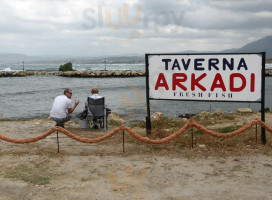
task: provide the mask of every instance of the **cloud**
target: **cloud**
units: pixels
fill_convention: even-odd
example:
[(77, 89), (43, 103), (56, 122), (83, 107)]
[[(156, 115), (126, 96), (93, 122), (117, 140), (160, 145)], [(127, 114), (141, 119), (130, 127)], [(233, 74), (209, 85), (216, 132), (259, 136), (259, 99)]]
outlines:
[(106, 54), (118, 54), (156, 52), (178, 52), (188, 50), (203, 50), (208, 51), (221, 50), (225, 48), (236, 48), (254, 40), (259, 39), (272, 33), (272, 13), (270, 9), (272, 5), (271, 0), (229, 0), (225, 1), (213, 0), (202, 1), (198, 0), (171, 0), (167, 1), (141, 0), (126, 1), (122, 0), (111, 1), (107, 0), (90, 1), (86, 0), (16, 0), (12, 1), (2, 0), (0, 4), (0, 41), (2, 45), (0, 53), (11, 52), (32, 55), (54, 54), (94, 56)]
[(241, 1), (233, 0), (228, 0), (224, 1), (218, 0), (209, 0), (205, 2), (211, 7), (215, 7), (216, 9), (223, 10), (229, 10), (229, 11), (242, 13), (247, 12), (252, 12), (271, 11), (272, 3), (270, 0), (239, 0)]

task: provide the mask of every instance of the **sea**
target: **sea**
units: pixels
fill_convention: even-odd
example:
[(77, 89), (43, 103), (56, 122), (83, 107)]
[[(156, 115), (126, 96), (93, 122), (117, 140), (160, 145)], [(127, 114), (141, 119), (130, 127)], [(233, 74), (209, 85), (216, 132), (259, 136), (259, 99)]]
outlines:
[[(107, 107), (111, 109), (113, 113), (118, 115), (125, 119), (126, 123), (130, 124), (145, 119), (147, 114), (146, 107), (146, 90), (145, 77), (113, 78), (73, 78), (45, 75), (43, 76), (9, 77), (4, 77), (0, 78), (0, 120), (7, 119), (17, 120), (20, 119), (36, 119), (49, 117), (50, 110), (55, 97), (62, 94), (65, 88), (71, 88), (73, 92), (72, 101), (78, 100), (81, 102), (73, 113), (73, 120), (78, 120), (76, 114), (80, 113), (84, 108), (84, 104), (91, 91), (91, 86), (98, 86), (100, 95), (105, 96)], [(150, 100), (151, 110), (151, 114), (158, 112), (162, 112), (165, 116), (174, 117), (178, 117), (185, 114), (196, 114), (205, 111), (213, 112), (215, 110), (219, 109), (227, 113), (234, 112), (239, 108), (243, 108), (247, 107), (251, 108), (255, 111), (259, 111), (262, 106), (258, 103), (238, 103), (216, 102), (182, 101), (174, 101)], [(145, 70), (145, 64), (73, 64), (74, 70), (106, 70), (134, 70)], [(24, 64), (24, 70), (31, 71), (47, 71), (58, 70), (60, 64)], [(272, 108), (272, 77), (265, 77), (265, 108)], [(22, 64), (0, 64), (0, 71), (22, 71)], [(270, 64), (266, 65), (266, 69), (272, 69), (272, 65)]]

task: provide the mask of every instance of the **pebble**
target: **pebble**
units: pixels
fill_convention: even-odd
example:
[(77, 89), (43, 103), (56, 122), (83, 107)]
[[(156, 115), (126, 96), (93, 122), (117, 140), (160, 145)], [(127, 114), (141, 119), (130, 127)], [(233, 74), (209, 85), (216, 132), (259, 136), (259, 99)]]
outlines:
[(238, 107), (237, 112), (244, 113), (252, 113), (253, 112), (251, 108), (239, 108)]

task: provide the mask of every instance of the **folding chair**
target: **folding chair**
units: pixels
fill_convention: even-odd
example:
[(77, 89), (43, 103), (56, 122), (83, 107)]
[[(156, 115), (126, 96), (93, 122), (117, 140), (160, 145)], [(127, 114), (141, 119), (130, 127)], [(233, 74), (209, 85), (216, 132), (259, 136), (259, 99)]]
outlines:
[(87, 119), (92, 120), (92, 121), (94, 124), (94, 126), (100, 126), (100, 128), (104, 128), (105, 131), (107, 128), (107, 115), (105, 103), (105, 99), (104, 97), (97, 99), (95, 99), (88, 97), (88, 109), (89, 113), (87, 117)]

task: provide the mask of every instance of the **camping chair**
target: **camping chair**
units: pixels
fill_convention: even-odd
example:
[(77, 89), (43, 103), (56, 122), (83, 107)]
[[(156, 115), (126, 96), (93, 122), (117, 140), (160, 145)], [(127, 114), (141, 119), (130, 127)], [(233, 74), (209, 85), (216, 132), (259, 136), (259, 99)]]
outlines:
[(100, 126), (100, 128), (104, 128), (105, 131), (107, 128), (107, 115), (105, 103), (105, 99), (104, 97), (97, 99), (95, 99), (88, 97), (88, 109), (89, 113), (87, 117), (87, 119), (92, 120), (92, 121), (94, 124), (94, 126)]

